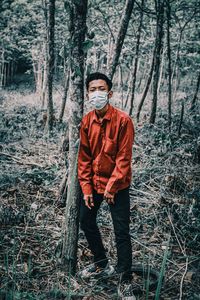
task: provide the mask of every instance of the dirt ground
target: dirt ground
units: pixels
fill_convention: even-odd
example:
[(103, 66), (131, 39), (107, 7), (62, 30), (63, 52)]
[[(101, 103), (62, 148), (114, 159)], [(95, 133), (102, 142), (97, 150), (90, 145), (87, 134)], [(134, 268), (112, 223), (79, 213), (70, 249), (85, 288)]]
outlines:
[[(0, 299), (117, 299), (112, 289), (113, 285), (117, 286), (117, 281), (113, 281), (109, 290), (109, 283), (103, 284), (98, 281), (84, 282), (76, 277), (71, 277), (64, 269), (61, 261), (62, 227), (64, 216), (64, 209), (59, 204), (59, 195), (60, 185), (66, 170), (66, 157), (62, 147), (66, 132), (66, 121), (62, 124), (56, 124), (52, 136), (48, 137), (45, 133), (41, 109), (35, 95), (29, 91), (19, 92), (6, 91), (1, 98), (0, 113), (0, 228)], [(144, 116), (141, 122), (136, 125), (136, 137), (133, 149), (133, 178), (130, 191), (131, 199), (131, 232), (134, 263), (152, 267), (158, 271), (161, 282), (161, 289), (159, 299), (169, 300), (182, 299), (189, 300), (200, 299), (200, 158), (200, 113), (189, 112), (186, 104), (183, 122), (180, 128), (180, 106), (174, 108), (173, 120), (171, 133), (167, 127), (167, 114), (165, 109), (159, 110), (156, 125), (150, 125)], [(116, 251), (111, 219), (107, 205), (103, 204), (98, 217), (98, 221), (106, 248), (112, 263), (116, 263)], [(83, 234), (80, 230), (78, 249), (78, 272), (93, 261)], [(145, 286), (143, 278), (140, 283), (143, 291), (135, 297), (138, 299), (155, 299), (156, 290), (150, 291)]]

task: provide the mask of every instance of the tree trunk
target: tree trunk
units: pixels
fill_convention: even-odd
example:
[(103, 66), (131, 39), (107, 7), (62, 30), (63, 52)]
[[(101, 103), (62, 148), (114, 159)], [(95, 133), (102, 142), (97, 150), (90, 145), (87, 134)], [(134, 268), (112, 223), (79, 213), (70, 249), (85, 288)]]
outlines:
[(48, 18), (47, 19), (48, 23), (47, 30), (47, 124), (49, 133), (52, 129), (53, 125), (54, 114), (53, 107), (53, 96), (52, 91), (53, 83), (54, 63), (54, 36), (55, 16), (55, 0), (47, 0), (49, 1), (47, 7)]
[(194, 96), (192, 100), (191, 106), (191, 110), (195, 110), (197, 97), (199, 89), (200, 83), (200, 71), (198, 76), (196, 90)]
[(6, 86), (6, 64), (4, 61), (3, 68), (3, 86)]
[[(172, 73), (172, 81), (174, 80), (175, 76), (178, 77), (178, 70), (179, 54), (180, 52), (182, 39), (184, 31), (186, 27), (193, 18), (196, 13), (196, 9), (193, 13), (185, 23), (182, 27), (181, 29), (180, 27), (180, 34), (179, 38), (178, 45), (175, 58), (175, 62), (172, 64), (174, 65)], [(174, 94), (176, 94), (177, 88), (177, 77), (174, 85)], [(174, 97), (175, 99), (175, 96)]]
[(184, 102), (182, 102), (181, 105), (181, 109), (180, 118), (178, 130), (178, 137), (180, 137), (181, 133), (182, 123), (183, 123), (184, 109)]
[(45, 4), (43, 8), (44, 12), (45, 21), (46, 33), (44, 36), (44, 43), (42, 49), (42, 51), (43, 55), (40, 55), (41, 59), (40, 60), (40, 64), (42, 65), (41, 72), (41, 77), (42, 79), (40, 87), (40, 98), (42, 110), (44, 108), (46, 103), (48, 104), (47, 96), (48, 92), (48, 88), (47, 90), (48, 84), (48, 57), (49, 59), (48, 47), (49, 33), (47, 29), (49, 27), (48, 12), (47, 3), (46, 1), (48, 0), (43, 0), (46, 2), (44, 2)]
[(120, 82), (121, 96), (121, 109), (123, 109), (124, 102), (123, 104), (124, 101), (124, 97), (123, 88), (124, 87), (123, 80), (123, 72), (121, 64), (119, 67), (120, 71)]
[(111, 57), (113, 50), (114, 43), (114, 39), (111, 33), (109, 36), (108, 34), (108, 40), (107, 55), (107, 63), (106, 68), (108, 73), (109, 71), (109, 69), (111, 65)]
[(4, 78), (3, 80), (4, 76), (4, 54), (5, 50), (3, 48), (2, 53), (1, 61), (0, 68), (0, 88), (4, 87), (3, 86), (3, 82)]
[[(124, 107), (125, 109), (127, 106), (130, 94), (131, 86), (131, 77), (132, 71), (131, 69), (128, 75), (129, 81), (128, 79), (128, 84), (126, 96)], [(133, 58), (132, 60), (130, 65), (134, 64), (133, 63)]]
[(79, 225), (79, 211), (80, 191), (81, 191), (77, 175), (77, 164), (79, 136), (79, 126), (82, 119), (83, 112), (84, 90), (84, 60), (85, 56), (83, 50), (83, 43), (85, 38), (86, 28), (87, 0), (78, 1), (72, 0), (68, 2), (70, 9), (70, 17), (71, 25), (70, 23), (71, 47), (70, 56), (71, 60), (70, 69), (70, 96), (69, 135), (69, 167), (67, 203), (65, 213), (65, 220), (63, 226), (63, 240), (62, 259), (64, 267), (70, 274), (74, 274), (76, 270), (77, 254), (78, 231)]
[(143, 21), (143, 16), (144, 0), (142, 0), (141, 4), (140, 17), (140, 21), (138, 30), (136, 46), (135, 58), (134, 67), (132, 83), (131, 100), (130, 106), (129, 115), (132, 116), (133, 110), (133, 105), (135, 96), (135, 92), (136, 80), (138, 66), (139, 52), (140, 43), (141, 33)]
[(155, 61), (154, 67), (153, 84), (153, 97), (152, 101), (150, 118), (149, 122), (153, 124), (155, 121), (157, 108), (158, 88), (159, 77), (160, 69), (160, 64), (162, 51), (163, 45), (163, 32), (164, 12), (164, 0), (159, 0), (155, 2), (157, 17), (156, 36), (156, 42)]
[(46, 107), (45, 106), (46, 101), (47, 97), (47, 74), (48, 76), (47, 71), (47, 63), (45, 59), (44, 61), (43, 74), (42, 78), (41, 93), (40, 97), (41, 99), (42, 108)]
[(41, 55), (40, 64), (43, 66), (41, 67), (40, 68), (41, 77), (40, 92), (40, 100), (42, 108), (44, 108), (46, 103), (47, 103), (47, 89), (48, 77), (47, 79), (48, 73), (48, 60), (47, 62), (48, 54), (47, 41), (47, 37), (46, 35), (43, 49), (43, 55)]
[(167, 5), (166, 9), (167, 17), (167, 47), (168, 65), (168, 125), (170, 130), (171, 128), (171, 123), (172, 105), (172, 76), (171, 59), (171, 51), (170, 36), (171, 18), (171, 11), (170, 0), (167, 0)]
[(150, 70), (146, 86), (144, 91), (142, 97), (138, 106), (136, 118), (137, 118), (137, 122), (139, 122), (140, 114), (145, 100), (151, 83), (152, 79), (153, 72), (154, 68), (155, 58), (155, 47), (154, 49), (153, 56)]
[(67, 75), (67, 77), (65, 73), (65, 81), (64, 92), (62, 100), (61, 109), (59, 116), (58, 121), (61, 123), (63, 119), (65, 109), (67, 97), (69, 88), (69, 82), (70, 74), (68, 70)]
[(159, 95), (160, 92), (160, 88), (162, 80), (163, 74), (164, 63), (165, 59), (164, 61), (165, 55), (165, 45), (163, 45), (163, 49), (161, 55), (160, 69), (159, 76), (158, 84), (158, 88), (157, 89)]
[(113, 51), (113, 55), (109, 70), (109, 75), (110, 79), (112, 79), (114, 75), (116, 68), (118, 64), (119, 59), (123, 44), (124, 40), (128, 27), (134, 4), (135, 1), (133, 0), (126, 0), (125, 8), (122, 16), (121, 23), (119, 27), (120, 28), (118, 34), (115, 45)]

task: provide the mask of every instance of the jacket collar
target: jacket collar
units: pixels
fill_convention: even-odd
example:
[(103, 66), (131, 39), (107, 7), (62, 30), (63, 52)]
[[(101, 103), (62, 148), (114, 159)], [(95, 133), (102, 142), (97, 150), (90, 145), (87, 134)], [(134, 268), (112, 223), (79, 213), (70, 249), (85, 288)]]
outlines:
[[(109, 103), (108, 104), (108, 108), (105, 115), (104, 116), (102, 120), (107, 119), (105, 120), (110, 120), (112, 115), (113, 110), (113, 106)], [(92, 117), (91, 115), (92, 122), (94, 121), (99, 122), (99, 119), (97, 115), (95, 110), (92, 111)]]

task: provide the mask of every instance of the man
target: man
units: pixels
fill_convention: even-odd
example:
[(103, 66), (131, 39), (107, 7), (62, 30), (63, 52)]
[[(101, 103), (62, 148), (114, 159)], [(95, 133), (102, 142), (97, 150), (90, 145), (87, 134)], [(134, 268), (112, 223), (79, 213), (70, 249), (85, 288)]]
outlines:
[[(131, 242), (129, 233), (130, 213), (130, 205), (129, 190), (132, 172), (131, 169), (132, 147), (134, 138), (134, 128), (132, 120), (127, 114), (111, 105), (108, 100), (113, 96), (112, 87), (112, 83), (106, 75), (97, 72), (89, 75), (86, 80), (87, 94), (87, 99), (94, 109), (86, 114), (82, 119), (80, 131), (80, 146), (78, 156), (78, 177), (81, 187), (83, 195), (81, 200), (80, 219), (81, 228), (84, 232), (94, 258), (94, 265), (82, 271), (81, 276), (85, 278), (97, 275), (99, 276), (110, 275), (115, 271), (120, 274), (121, 282), (126, 282), (132, 279), (131, 271), (132, 261), (132, 255)], [(103, 200), (107, 201), (110, 208), (115, 234), (118, 260), (115, 269), (109, 264), (105, 249), (103, 245), (100, 233), (96, 223), (97, 212)]]

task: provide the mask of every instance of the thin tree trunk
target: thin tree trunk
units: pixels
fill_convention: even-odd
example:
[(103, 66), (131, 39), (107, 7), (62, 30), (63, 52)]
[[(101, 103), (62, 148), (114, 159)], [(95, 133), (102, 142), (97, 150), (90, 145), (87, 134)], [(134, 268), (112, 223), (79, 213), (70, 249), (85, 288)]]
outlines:
[(67, 76), (65, 75), (66, 80), (65, 81), (64, 92), (62, 100), (61, 108), (59, 116), (58, 121), (61, 123), (63, 119), (65, 109), (67, 97), (69, 88), (69, 82), (70, 74), (68, 70), (67, 75)]
[(119, 94), (120, 91), (120, 84), (121, 86), (120, 77), (120, 68), (118, 68), (118, 73), (117, 77), (118, 75), (117, 82), (117, 90)]
[[(124, 108), (126, 108), (128, 103), (129, 98), (131, 89), (131, 85), (132, 81), (131, 78), (132, 80), (131, 76), (132, 72), (132, 68), (129, 73), (128, 79), (129, 77), (127, 90), (125, 104), (124, 103)], [(133, 64), (133, 60), (132, 58), (131, 65)]]
[(186, 27), (189, 23), (194, 17), (198, 10), (195, 10), (193, 13), (185, 23), (180, 30), (180, 34), (179, 38), (178, 45), (176, 53), (175, 62), (172, 64), (174, 65), (172, 73), (172, 81), (173, 83), (175, 77), (175, 83), (173, 84), (174, 88), (174, 98), (176, 98), (176, 93), (179, 85), (178, 80), (178, 67), (179, 55), (181, 47), (181, 43), (183, 35), (183, 33)]
[(47, 40), (44, 45), (44, 51), (45, 55), (41, 56), (41, 58), (43, 61), (43, 70), (41, 70), (42, 74), (41, 91), (41, 96), (40, 94), (42, 106), (43, 109), (45, 106), (46, 101), (47, 103), (47, 89), (48, 77), (47, 79), (48, 73), (47, 59), (48, 55), (47, 42)]
[(44, 62), (44, 66), (42, 79), (41, 98), (42, 108), (46, 107), (45, 106), (47, 95), (46, 90), (47, 92), (47, 69), (46, 62)]
[(196, 102), (198, 94), (200, 83), (200, 71), (198, 77), (197, 81), (196, 90), (193, 98), (191, 104), (191, 110), (194, 110), (196, 106)]
[(48, 65), (49, 53), (48, 49), (49, 33), (47, 29), (49, 27), (48, 12), (47, 2), (45, 2), (50, 0), (44, 0), (43, 11), (44, 11), (45, 23), (46, 29), (46, 33), (44, 36), (44, 43), (42, 49), (42, 53), (40, 61), (42, 64), (41, 73), (42, 79), (40, 89), (40, 99), (42, 108), (44, 108), (47, 101), (47, 107), (48, 105), (47, 95), (48, 93), (48, 72), (49, 67)]
[(157, 90), (159, 95), (161, 83), (162, 82), (163, 72), (164, 63), (165, 53), (165, 46), (164, 44), (163, 49), (161, 56), (160, 70), (159, 75), (158, 85), (158, 89)]
[(171, 49), (170, 36), (171, 18), (171, 11), (170, 0), (167, 0), (167, 5), (166, 9), (167, 15), (167, 47), (168, 65), (168, 123), (169, 129), (171, 129), (172, 105), (172, 76), (171, 59)]
[[(149, 65), (147, 61), (148, 60), (143, 60), (142, 58), (143, 66), (140, 73), (139, 74), (140, 78), (139, 76), (137, 87), (138, 91), (143, 90), (144, 90), (145, 84), (147, 80), (148, 76)], [(140, 57), (140, 61), (141, 63), (141, 59)], [(139, 66), (138, 67), (139, 69)]]
[(14, 62), (12, 61), (11, 74), (12, 79), (13, 81), (14, 73)]
[(55, 16), (55, 0), (48, 0), (48, 11), (47, 9), (48, 14), (48, 18), (47, 37), (47, 50), (48, 54), (47, 59), (47, 123), (49, 133), (52, 129), (53, 125), (54, 114), (53, 107), (53, 96), (52, 91), (53, 83), (54, 63), (54, 36)]
[(115, 45), (113, 51), (113, 55), (109, 70), (109, 77), (112, 79), (114, 75), (116, 68), (118, 64), (119, 59), (123, 44), (124, 40), (128, 27), (128, 26), (131, 16), (135, 0), (126, 0), (126, 2), (124, 10), (119, 28), (120, 28), (118, 34)]
[(179, 58), (179, 54), (181, 43), (183, 33), (183, 29), (182, 28), (180, 34), (179, 38), (178, 45), (175, 58), (174, 65), (172, 72), (172, 79), (174, 80), (175, 75), (177, 72), (177, 63)]
[(37, 89), (37, 69), (35, 60), (34, 49), (31, 50), (32, 62), (33, 72), (35, 84), (35, 92), (37, 93), (38, 92)]
[(9, 85), (10, 81), (10, 60), (7, 64), (7, 85)]
[(101, 50), (97, 51), (97, 65), (96, 69), (99, 70), (101, 67), (101, 51), (99, 51)]
[(55, 51), (54, 49), (54, 77), (57, 78), (58, 74), (57, 75), (58, 67), (57, 69), (58, 63), (58, 51)]
[(146, 86), (144, 91), (142, 97), (138, 106), (136, 118), (137, 118), (137, 122), (139, 122), (140, 114), (145, 100), (147, 95), (148, 91), (149, 90), (152, 79), (153, 72), (154, 68), (155, 56), (155, 47), (154, 49), (153, 56), (150, 70)]
[(150, 118), (149, 122), (153, 124), (154, 123), (155, 123), (157, 107), (158, 91), (158, 85), (160, 69), (160, 63), (162, 51), (163, 41), (163, 32), (164, 12), (164, 0), (157, 0), (159, 1), (155, 1), (156, 10), (157, 14), (157, 18), (156, 35), (156, 45), (155, 62), (154, 67), (153, 86), (153, 95), (151, 109)]
[(113, 49), (114, 41), (114, 39), (112, 35), (111, 34), (108, 36), (108, 40), (107, 55), (107, 63), (106, 68), (108, 73), (109, 71), (109, 69), (111, 65), (111, 57)]
[(119, 67), (120, 71), (120, 82), (121, 96), (121, 109), (123, 109), (124, 96), (123, 89), (123, 72), (121, 64)]
[(180, 138), (181, 133), (182, 123), (183, 123), (184, 109), (184, 102), (182, 102), (181, 107), (181, 111), (179, 124), (178, 131), (178, 135)]
[(78, 150), (77, 146), (79, 142), (79, 126), (81, 122), (83, 114), (84, 88), (84, 62), (85, 56), (83, 50), (83, 43), (85, 38), (86, 28), (87, 0), (78, 1), (72, 0), (68, 2), (70, 10), (70, 19), (71, 23), (70, 27), (71, 43), (71, 50), (70, 56), (71, 60), (70, 69), (70, 97), (69, 95), (70, 103), (69, 128), (69, 168), (67, 201), (65, 213), (65, 220), (63, 226), (63, 240), (62, 259), (65, 270), (73, 274), (76, 272), (77, 255), (78, 229), (79, 227), (79, 215), (80, 187), (77, 175), (77, 164)]
[(5, 50), (3, 48), (2, 54), (1, 63), (0, 78), (0, 88), (4, 87), (3, 86), (3, 82), (4, 72), (4, 54)]
[(130, 106), (129, 115), (132, 116), (133, 111), (133, 107), (135, 95), (135, 91), (136, 81), (138, 65), (139, 53), (140, 42), (142, 26), (143, 22), (143, 16), (144, 0), (142, 0), (140, 14), (140, 21), (138, 30), (136, 46), (135, 59), (133, 75), (132, 88), (131, 97)]
[(3, 86), (6, 86), (7, 78), (7, 64), (8, 63), (4, 62), (3, 75)]

